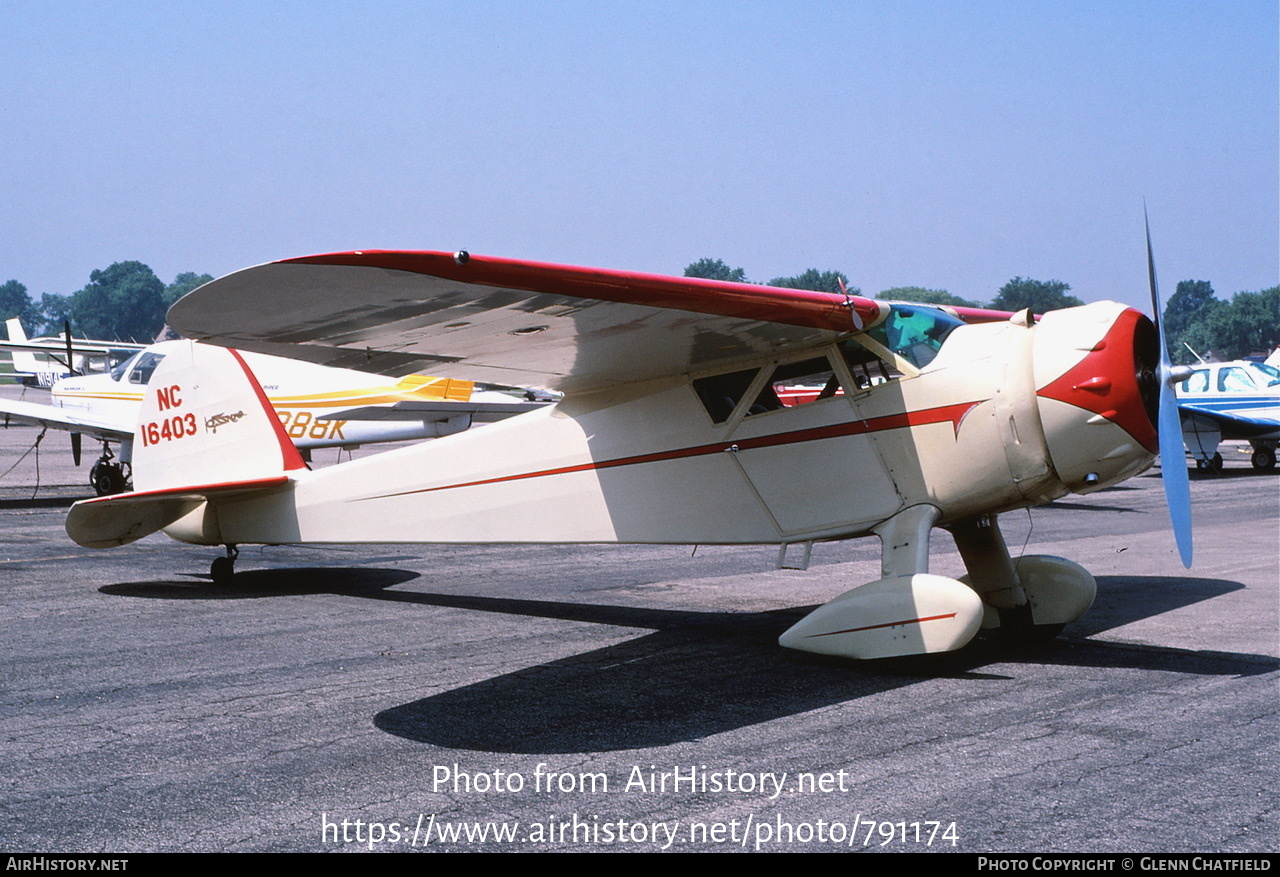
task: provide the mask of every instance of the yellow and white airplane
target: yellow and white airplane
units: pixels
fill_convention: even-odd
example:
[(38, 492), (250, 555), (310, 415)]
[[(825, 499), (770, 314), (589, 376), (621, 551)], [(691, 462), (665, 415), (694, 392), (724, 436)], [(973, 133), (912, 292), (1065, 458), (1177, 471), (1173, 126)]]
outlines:
[[(805, 551), (812, 542), (876, 534), (883, 542), (882, 576), (819, 607), (780, 638), (783, 646), (861, 659), (961, 648), (984, 626), (1017, 635), (1050, 635), (1088, 610), (1096, 593), (1093, 576), (1071, 560), (1046, 556), (1010, 557), (996, 520), (1001, 513), (1112, 485), (1150, 467), (1158, 450), (1157, 420), (1171, 426), (1182, 478), (1172, 489), (1176, 532), (1190, 562), (1186, 471), (1158, 328), (1137, 310), (1107, 302), (1033, 316), (885, 303), (854, 296), (516, 261), (458, 253), (365, 251), (299, 258), (245, 269), (193, 291), (170, 310), (170, 323), (185, 335), (220, 344), (341, 364), (356, 359), (391, 375), (424, 371), (563, 392), (560, 402), (486, 428), (309, 472), (265, 398), (252, 359), (235, 350), (188, 342), (166, 357), (147, 387), (135, 442), (136, 493), (76, 503), (65, 524), (70, 537), (85, 547), (121, 546), (159, 530), (186, 542), (227, 547), (211, 568), (215, 582), (230, 581), (238, 545), (258, 543), (424, 542), (515, 543), (770, 543)], [(929, 573), (929, 540), (935, 527), (951, 533), (970, 572), (962, 581)], [(783, 405), (775, 388), (797, 384), (825, 388), (800, 404)]]
[[(540, 406), (508, 393), (476, 389), (471, 380), (415, 376), (391, 381), (384, 376), (245, 352), (286, 437), (307, 455), (313, 449), (332, 447), (352, 448), (367, 444), (433, 438), (466, 430), (472, 425), (514, 415)], [(0, 398), (0, 413), (4, 418), (72, 432), (74, 457), (79, 465), (81, 434), (102, 442), (103, 452), (90, 471), (90, 483), (101, 496), (128, 490), (140, 406), (149, 382), (158, 365), (173, 351), (186, 347), (181, 341), (169, 341), (142, 347), (107, 372), (75, 374), (53, 381), (49, 404)], [(121, 446), (118, 457), (110, 448), (115, 442)]]

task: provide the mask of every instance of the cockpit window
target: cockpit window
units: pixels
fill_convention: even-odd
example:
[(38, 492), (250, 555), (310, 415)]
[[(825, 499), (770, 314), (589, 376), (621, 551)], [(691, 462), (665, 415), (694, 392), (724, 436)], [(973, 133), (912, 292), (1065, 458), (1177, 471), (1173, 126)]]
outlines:
[(1209, 373), (1207, 369), (1197, 369), (1182, 383), (1180, 388), (1183, 393), (1203, 393), (1208, 392), (1209, 386)]
[(1254, 363), (1252, 367), (1255, 373), (1254, 376), (1262, 386), (1271, 387), (1280, 384), (1280, 369), (1265, 363)]
[(867, 332), (870, 337), (917, 367), (923, 368), (933, 361), (946, 338), (953, 330), (963, 325), (962, 321), (940, 310), (912, 305), (893, 304), (889, 315), (884, 322)]
[(138, 358), (136, 364), (129, 373), (129, 383), (146, 385), (149, 381), (153, 372), (163, 359), (165, 355), (149, 352), (143, 352)]
[(117, 381), (121, 381), (128, 372), (134, 363), (143, 353), (139, 352), (112, 367), (110, 373), (113, 380)]
[(1257, 387), (1246, 369), (1239, 367), (1228, 367), (1220, 370), (1218, 380), (1218, 388), (1221, 392), (1240, 393), (1247, 393), (1256, 391)]

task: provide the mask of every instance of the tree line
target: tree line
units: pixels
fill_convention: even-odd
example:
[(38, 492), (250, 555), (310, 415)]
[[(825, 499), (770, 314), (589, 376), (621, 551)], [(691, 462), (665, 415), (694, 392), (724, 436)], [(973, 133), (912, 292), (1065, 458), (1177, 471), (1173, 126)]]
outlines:
[(137, 261), (115, 262), (107, 268), (91, 271), (88, 284), (70, 295), (44, 293), (38, 302), (33, 300), (24, 284), (12, 279), (0, 285), (0, 320), (18, 316), (30, 336), (62, 334), (64, 322), (69, 322), (75, 336), (100, 340), (148, 343), (156, 339), (165, 326), (165, 315), (170, 305), (187, 292), (213, 279), (212, 275), (189, 272), (179, 273), (169, 285), (160, 280), (149, 266)]
[[(183, 295), (213, 278), (210, 274), (180, 273), (167, 285), (147, 265), (137, 261), (123, 261), (91, 272), (88, 284), (70, 295), (44, 293), (36, 303), (20, 281), (10, 280), (0, 286), (0, 321), (17, 315), (31, 335), (59, 335), (68, 321), (78, 337), (147, 343), (163, 330), (167, 308)], [(1175, 363), (1195, 362), (1195, 354), (1225, 360), (1268, 353), (1280, 344), (1280, 286), (1256, 292), (1238, 292), (1228, 301), (1217, 298), (1208, 280), (1184, 280), (1169, 299), (1164, 314), (1166, 335)], [(1030, 308), (1036, 313), (1083, 304), (1079, 298), (1069, 294), (1070, 285), (1058, 280), (1042, 281), (1018, 276), (1001, 287), (989, 303), (966, 299), (942, 290), (910, 286), (883, 289), (877, 298), (966, 307), (985, 307), (1006, 312)], [(837, 293), (862, 294), (842, 271), (809, 269), (797, 275), (773, 277), (766, 285)], [(684, 276), (747, 283), (745, 269), (731, 267), (719, 259), (703, 258), (685, 267)]]
[[(1229, 360), (1270, 353), (1280, 344), (1280, 285), (1256, 292), (1237, 292), (1229, 302), (1216, 297), (1209, 281), (1187, 280), (1179, 282), (1164, 311), (1164, 330), (1174, 363), (1194, 363), (1197, 354), (1207, 359)], [(1004, 285), (989, 303), (966, 299), (942, 290), (911, 286), (883, 289), (875, 298), (963, 307), (976, 307), (1015, 312), (1029, 307), (1034, 313), (1082, 305), (1081, 299), (1068, 294), (1070, 285), (1058, 280), (1043, 281), (1017, 276)], [(798, 275), (771, 278), (765, 285), (840, 293), (842, 283), (850, 295), (862, 294), (843, 272), (809, 269)], [(749, 283), (743, 268), (732, 268), (720, 259), (703, 258), (685, 267), (684, 276)]]

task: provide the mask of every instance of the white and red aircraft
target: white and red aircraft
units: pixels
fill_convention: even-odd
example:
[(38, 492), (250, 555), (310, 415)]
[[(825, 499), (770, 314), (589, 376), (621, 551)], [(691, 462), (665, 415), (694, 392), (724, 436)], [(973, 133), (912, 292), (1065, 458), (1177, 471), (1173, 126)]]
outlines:
[[(170, 323), (185, 335), (209, 342), (398, 374), (420, 371), (562, 392), (559, 403), (474, 431), (316, 471), (306, 470), (241, 352), (191, 343), (167, 356), (149, 385), (140, 416), (135, 462), (137, 493), (76, 503), (65, 526), (76, 543), (92, 547), (120, 546), (158, 530), (190, 543), (227, 546), (212, 568), (214, 581), (229, 581), (238, 544), (376, 542), (779, 543), (784, 547), (876, 533), (883, 542), (882, 577), (832, 600), (782, 635), (783, 646), (862, 659), (961, 648), (984, 626), (1015, 633), (1053, 633), (1088, 610), (1096, 590), (1091, 574), (1071, 560), (1044, 556), (1010, 557), (996, 521), (1000, 513), (1115, 484), (1150, 467), (1157, 450), (1157, 419), (1167, 419), (1158, 329), (1140, 312), (1111, 302), (1033, 316), (891, 304), (853, 296), (514, 261), (459, 253), (363, 251), (292, 259), (243, 270), (196, 289), (170, 309)], [(970, 574), (962, 581), (928, 573), (930, 533), (937, 526), (951, 532)], [(1183, 494), (1172, 504), (1179, 540), (1189, 539), (1185, 467), (1174, 405), (1171, 413)], [(811, 398), (783, 405), (775, 386), (822, 386)]]
[[(433, 438), (466, 430), (474, 423), (485, 423), (541, 407), (504, 392), (476, 389), (470, 380), (410, 375), (397, 381), (378, 374), (329, 367), (249, 352), (245, 354), (288, 438), (305, 454), (316, 448), (352, 448), (368, 444)], [(90, 471), (89, 482), (100, 495), (117, 494), (128, 488), (139, 412), (149, 380), (167, 355), (186, 346), (179, 340), (144, 346), (106, 372), (74, 374), (53, 381), (49, 403), (0, 398), (0, 413), (5, 421), (14, 420), (70, 432), (76, 465), (80, 463), (80, 435), (102, 442), (102, 454)], [(119, 457), (110, 448), (115, 442), (120, 445)]]

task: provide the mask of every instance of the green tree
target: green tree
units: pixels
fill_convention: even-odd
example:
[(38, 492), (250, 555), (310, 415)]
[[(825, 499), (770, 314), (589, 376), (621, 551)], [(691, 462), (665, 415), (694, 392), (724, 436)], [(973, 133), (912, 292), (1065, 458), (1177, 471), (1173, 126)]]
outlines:
[(95, 339), (151, 341), (164, 325), (164, 285), (149, 267), (138, 261), (115, 262), (108, 268), (91, 272), (90, 283), (72, 296), (70, 310), (72, 326), (76, 334)]
[(741, 267), (731, 268), (721, 259), (703, 258), (687, 266), (684, 270), (684, 276), (742, 283), (747, 282), (745, 271)]
[(197, 274), (193, 272), (184, 272), (177, 275), (173, 282), (165, 287), (162, 296), (166, 311), (175, 302), (184, 295), (207, 282), (211, 282), (215, 278), (209, 274)]
[(1231, 300), (1230, 342), (1233, 348), (1233, 359), (1259, 353), (1268, 354), (1280, 345), (1280, 286), (1256, 292), (1238, 292)]
[(1175, 324), (1176, 334), (1172, 339), (1166, 325), (1166, 337), (1170, 344), (1171, 357), (1176, 361), (1189, 363), (1196, 361), (1189, 347), (1202, 357), (1224, 360), (1238, 359), (1250, 355), (1271, 352), (1280, 342), (1280, 286), (1257, 292), (1238, 292), (1229, 303), (1212, 297), (1202, 297), (1190, 312), (1189, 321), (1180, 326), (1171, 318), (1167, 321)]
[(981, 303), (955, 296), (944, 290), (935, 290), (912, 286), (891, 288), (882, 291), (879, 297), (886, 300), (905, 301), (956, 307), (984, 307)]
[(27, 287), (23, 284), (16, 280), (9, 280), (0, 286), (0, 322), (16, 316), (20, 319), (25, 330), (29, 333), (37, 330), (40, 317), (39, 308), (34, 303), (28, 294)]
[(1226, 334), (1226, 311), (1230, 306), (1216, 298), (1211, 282), (1202, 280), (1185, 280), (1179, 282), (1174, 293), (1166, 303), (1163, 315), (1163, 329), (1171, 358), (1176, 363), (1196, 363), (1195, 356), (1187, 349), (1188, 345), (1202, 355), (1218, 348), (1220, 338)]
[(847, 277), (842, 272), (834, 271), (826, 271), (822, 272), (811, 268), (796, 276), (774, 278), (767, 282), (769, 286), (837, 293), (841, 292), (840, 283), (844, 283), (849, 294), (857, 294), (861, 291), (855, 287), (848, 285)]
[(64, 323), (70, 320), (71, 314), (71, 297), (62, 295), (43, 293), (41, 299), (36, 330), (37, 334), (52, 336), (61, 335), (64, 330)]
[(1067, 283), (1055, 280), (1049, 281), (1040, 281), (1019, 276), (1014, 278), (1002, 287), (991, 305), (992, 309), (1006, 311), (1018, 311), (1029, 307), (1033, 313), (1040, 314), (1053, 310), (1083, 305), (1080, 299), (1066, 294), (1070, 287)]

